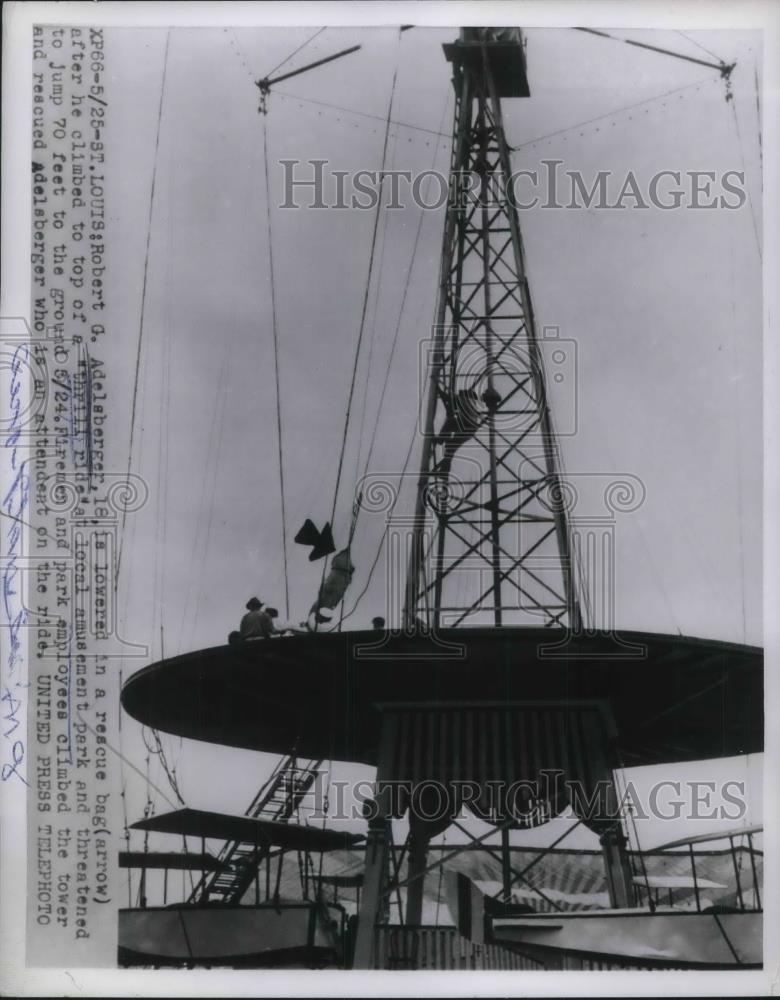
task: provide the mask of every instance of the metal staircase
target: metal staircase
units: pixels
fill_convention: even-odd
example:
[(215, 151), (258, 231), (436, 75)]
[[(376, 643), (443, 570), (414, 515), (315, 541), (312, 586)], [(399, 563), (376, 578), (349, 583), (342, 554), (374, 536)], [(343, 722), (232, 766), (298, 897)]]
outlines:
[[(190, 904), (220, 903), (229, 904), (238, 903), (255, 878), (260, 864), (270, 851), (270, 845), (257, 845), (239, 841), (229, 841), (224, 844), (217, 858), (219, 866), (216, 871), (205, 873), (193, 890), (188, 900)], [(303, 799), (314, 783), (324, 760), (300, 760), (292, 755), (281, 760), (266, 783), (260, 789), (245, 813), (249, 817), (287, 823), (296, 813)]]

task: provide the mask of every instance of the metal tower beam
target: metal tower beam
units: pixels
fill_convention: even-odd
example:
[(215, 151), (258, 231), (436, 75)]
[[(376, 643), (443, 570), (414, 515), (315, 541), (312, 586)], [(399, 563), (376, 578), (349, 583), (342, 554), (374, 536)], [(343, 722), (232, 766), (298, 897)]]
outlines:
[[(563, 488), (559, 477), (557, 451), (529, 288), (501, 109), (502, 97), (527, 94), (521, 32), (507, 36), (508, 29), (464, 29), (458, 42), (445, 48), (453, 64), (456, 96), (450, 194), (444, 234), (436, 326), (428, 348), (429, 385), (423, 449), (405, 599), (406, 621), (421, 620), (435, 627), (465, 624), (581, 626)], [(507, 74), (511, 54), (518, 71), (516, 80)]]

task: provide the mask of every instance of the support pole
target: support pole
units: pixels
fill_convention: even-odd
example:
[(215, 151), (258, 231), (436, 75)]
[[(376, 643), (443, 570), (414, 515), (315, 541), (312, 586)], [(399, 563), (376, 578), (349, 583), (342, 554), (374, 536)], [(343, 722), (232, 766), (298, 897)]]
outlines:
[(737, 891), (737, 895), (739, 902), (740, 908), (743, 912), (745, 908), (740, 875), (735, 846), (734, 839), (733, 837), (729, 837), (730, 851), (735, 875)]
[(756, 868), (752, 834), (747, 835), (749, 853), (751, 865), (753, 886), (754, 894), (753, 909), (762, 910), (761, 895), (759, 885), (759, 881)]
[(509, 838), (509, 829), (505, 826), (501, 831), (502, 882), (503, 886), (503, 901), (507, 903), (511, 902), (511, 895), (513, 876), (511, 861)]
[(689, 843), (689, 855), (691, 863), (691, 868), (694, 885), (694, 889), (697, 912), (701, 912), (701, 904), (696, 867), (693, 845)]
[(353, 963), (353, 968), (371, 970), (375, 964), (375, 926), (386, 917), (388, 912), (385, 889), (387, 883), (389, 852), (392, 837), (390, 789), (386, 784), (391, 775), (397, 740), (397, 718), (395, 713), (383, 714), (382, 719), (376, 782), (377, 792), (374, 802), (375, 812), (369, 823), (369, 832), (366, 840), (364, 878), (361, 903), (358, 912), (358, 922)]
[(428, 854), (429, 838), (420, 834), (410, 837), (407, 895), (405, 922), (407, 926), (419, 926), (422, 922), (422, 913), (424, 894), (425, 875)]
[(390, 822), (383, 817), (373, 821), (369, 828), (365, 852), (366, 861), (361, 905), (359, 915), (353, 965), (354, 969), (372, 970), (374, 966), (375, 944), (375, 928), (382, 903), (386, 878)]
[(626, 837), (618, 825), (600, 836), (600, 841), (605, 867), (606, 877), (611, 907), (619, 909), (631, 908), (633, 904), (633, 886), (632, 875), (626, 849)]
[[(587, 748), (591, 774), (600, 775), (606, 791), (606, 798), (603, 802), (605, 819), (612, 820), (599, 837), (601, 846), (611, 907), (619, 909), (636, 907), (633, 877), (627, 849), (627, 841), (620, 816), (620, 796), (616, 787), (614, 770), (620, 763), (616, 750), (614, 721), (606, 705), (602, 705), (602, 725), (605, 730), (600, 733), (592, 714), (584, 714), (582, 735), (583, 743)], [(653, 908), (650, 890), (648, 885), (648, 905)]]

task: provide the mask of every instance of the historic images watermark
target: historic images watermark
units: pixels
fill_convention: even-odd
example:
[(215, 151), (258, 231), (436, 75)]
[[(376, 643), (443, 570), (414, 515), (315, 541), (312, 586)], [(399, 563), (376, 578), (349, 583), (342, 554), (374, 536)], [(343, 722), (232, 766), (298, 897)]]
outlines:
[(349, 171), (331, 168), (327, 159), (279, 159), (284, 196), (278, 207), (284, 209), (375, 210), (383, 196), (385, 209), (397, 211), (412, 207), (436, 211), (451, 203), (462, 209), (472, 205), (498, 206), (509, 201), (518, 209), (573, 210), (672, 210), (741, 209), (747, 201), (744, 170), (733, 169), (724, 171), (665, 169), (646, 176), (633, 170), (622, 173), (604, 170), (586, 174), (576, 169), (565, 169), (565, 161), (557, 159), (540, 160), (539, 168), (518, 170), (505, 177), (498, 173), (480, 174), (474, 171), (444, 173), (431, 169), (421, 171), (360, 169)]
[(454, 780), (450, 782), (394, 780), (383, 781), (379, 790), (373, 781), (324, 780), (320, 772), (313, 788), (312, 819), (327, 817), (329, 822), (376, 818), (381, 815), (402, 816), (407, 810), (410, 816), (429, 823), (471, 815), (491, 823), (510, 823), (519, 827), (532, 827), (548, 821), (570, 808), (583, 821), (609, 822), (631, 817), (632, 821), (674, 821), (681, 820), (739, 822), (748, 813), (745, 781), (685, 780), (664, 779), (642, 789), (629, 779), (621, 783), (619, 798), (612, 780), (603, 779), (587, 786), (579, 780), (566, 777), (561, 770), (543, 769), (537, 780), (497, 781)]

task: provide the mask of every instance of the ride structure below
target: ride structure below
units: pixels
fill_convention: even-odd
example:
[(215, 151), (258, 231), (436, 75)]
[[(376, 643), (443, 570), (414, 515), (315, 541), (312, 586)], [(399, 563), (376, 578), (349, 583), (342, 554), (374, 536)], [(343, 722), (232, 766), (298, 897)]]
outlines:
[[(142, 669), (124, 684), (122, 706), (138, 721), (173, 734), (255, 750), (281, 753), (292, 748), (311, 759), (339, 759), (377, 766), (377, 810), (369, 826), (361, 909), (354, 944), (354, 968), (374, 968), (392, 882), (387, 865), (392, 820), (409, 812), (410, 828), (405, 929), (418, 928), (429, 840), (451, 823), (461, 803), (453, 801), (436, 823), (416, 829), (411, 804), (387, 802), (384, 790), (393, 782), (406, 780), (412, 791), (432, 781), (447, 787), (462, 779), (484, 790), (496, 782), (533, 781), (546, 769), (558, 770), (581, 786), (587, 800), (598, 783), (608, 785), (615, 803), (612, 769), (629, 765), (672, 763), (761, 751), (763, 744), (763, 671), (761, 650), (741, 645), (649, 633), (603, 633), (576, 635), (565, 629), (488, 628), (407, 635), (371, 632), (325, 633), (251, 641), (176, 657)], [(584, 819), (600, 839), (612, 913), (632, 907), (633, 895), (620, 816), (614, 813)], [(565, 796), (544, 802), (541, 816), (526, 825), (544, 822), (573, 802)], [(525, 825), (523, 817), (490, 817), (508, 849), (507, 830)]]

